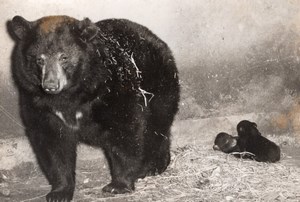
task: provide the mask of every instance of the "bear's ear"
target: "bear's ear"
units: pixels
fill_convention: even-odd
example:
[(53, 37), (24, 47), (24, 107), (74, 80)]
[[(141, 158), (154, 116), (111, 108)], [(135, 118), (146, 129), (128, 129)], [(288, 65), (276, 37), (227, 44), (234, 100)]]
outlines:
[(243, 127), (239, 127), (238, 130), (238, 132), (244, 132), (244, 128)]
[(87, 18), (85, 18), (85, 19), (79, 22), (78, 25), (78, 33), (80, 38), (83, 42), (87, 42), (93, 40), (97, 35), (99, 31), (99, 28)]
[(8, 29), (8, 30), (12, 36), (12, 37), (17, 39), (20, 40), (24, 39), (25, 37), (31, 29), (32, 27), (32, 23), (24, 19), (23, 17), (19, 16), (15, 16), (12, 20), (7, 23)]

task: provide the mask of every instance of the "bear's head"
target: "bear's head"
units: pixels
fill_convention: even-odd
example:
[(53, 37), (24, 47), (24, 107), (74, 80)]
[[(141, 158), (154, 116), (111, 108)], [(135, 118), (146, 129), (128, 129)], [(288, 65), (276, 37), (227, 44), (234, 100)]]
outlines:
[(222, 132), (218, 134), (215, 139), (213, 149), (216, 150), (220, 150), (226, 153), (228, 153), (234, 150), (235, 149), (237, 149), (237, 139), (234, 137), (226, 133)]
[[(87, 18), (82, 21), (66, 16), (54, 16), (44, 17), (36, 21), (28, 21), (19, 16), (15, 16), (12, 20), (8, 22), (8, 29), (13, 39), (17, 42), (12, 59), (13, 65), (13, 72), (15, 79), (25, 90), (48, 94), (58, 94), (64, 90), (72, 91), (80, 87), (82, 81), (92, 79), (87, 77), (92, 74), (92, 70), (89, 70), (89, 75), (84, 74), (85, 70), (91, 67), (93, 62), (87, 42), (93, 40), (97, 35), (99, 28)], [(89, 86), (94, 86), (97, 84), (89, 84)]]
[(237, 130), (239, 138), (240, 137), (255, 137), (261, 135), (261, 134), (257, 128), (257, 124), (255, 122), (251, 122), (247, 120), (243, 120), (239, 122), (237, 126)]

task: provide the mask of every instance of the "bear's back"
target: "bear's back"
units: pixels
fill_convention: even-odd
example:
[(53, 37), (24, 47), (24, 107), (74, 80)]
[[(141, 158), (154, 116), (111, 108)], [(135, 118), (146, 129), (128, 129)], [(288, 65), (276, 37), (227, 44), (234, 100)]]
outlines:
[(96, 24), (100, 29), (101, 31), (113, 34), (118, 40), (124, 41), (130, 39), (132, 40), (127, 42), (132, 45), (138, 42), (140, 42), (139, 40), (145, 41), (149, 43), (155, 44), (156, 47), (159, 47), (168, 49), (167, 44), (165, 43), (151, 31), (146, 27), (137, 23), (131, 21), (126, 19), (105, 19), (107, 20), (102, 20), (96, 23)]
[(178, 77), (178, 73), (173, 55), (166, 43), (146, 27), (137, 23), (124, 19), (106, 19), (96, 23), (102, 33), (109, 37), (110, 35), (115, 40), (120, 48), (126, 52), (130, 53), (136, 64), (136, 66), (142, 74), (142, 88), (146, 89), (156, 94), (163, 91), (165, 92), (171, 90), (177, 92), (179, 91)]

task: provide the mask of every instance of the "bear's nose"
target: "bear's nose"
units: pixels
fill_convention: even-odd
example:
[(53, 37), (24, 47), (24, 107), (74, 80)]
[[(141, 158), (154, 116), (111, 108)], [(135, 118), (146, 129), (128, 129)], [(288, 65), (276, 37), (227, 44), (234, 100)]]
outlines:
[(219, 146), (218, 145), (214, 145), (213, 148), (215, 150), (220, 150)]
[(45, 80), (43, 84), (43, 88), (46, 93), (55, 94), (59, 92), (59, 86), (60, 88), (59, 81), (57, 80), (49, 79), (51, 80)]

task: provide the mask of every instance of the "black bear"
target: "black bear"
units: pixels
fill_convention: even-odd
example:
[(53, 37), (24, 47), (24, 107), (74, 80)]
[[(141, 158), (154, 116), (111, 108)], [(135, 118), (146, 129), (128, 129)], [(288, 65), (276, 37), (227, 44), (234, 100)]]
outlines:
[(94, 23), (87, 19), (80, 21), (67, 16), (54, 16), (44, 17), (35, 21), (28, 21), (19, 16), (15, 16), (12, 20), (7, 23), (8, 29), (16, 43), (12, 56), (12, 73), (19, 90), (21, 116), (26, 128), (26, 133), (36, 156), (41, 169), (52, 186), (51, 192), (46, 196), (47, 201), (70, 201), (73, 197), (75, 182), (76, 148), (79, 142), (101, 147), (108, 161), (111, 175), (111, 182), (103, 188), (103, 191), (117, 194), (134, 191), (134, 183), (138, 178), (161, 173), (166, 169), (170, 161), (170, 128), (178, 109), (179, 91), (178, 73), (174, 58), (168, 46), (147, 28), (143, 26), (125, 19), (108, 19)]
[(241, 141), (239, 137), (230, 135), (224, 132), (222, 132), (218, 134), (215, 139), (213, 148), (214, 150), (218, 150), (228, 154), (232, 154), (234, 156), (238, 158), (251, 159), (253, 159), (253, 154), (248, 152), (244, 150), (241, 150), (240, 145), (241, 144), (240, 141)]
[(242, 121), (237, 124), (238, 140), (238, 145), (240, 149), (241, 152), (245, 152), (243, 151), (249, 152), (255, 155), (253, 158), (257, 161), (262, 162), (275, 162), (280, 160), (280, 147), (278, 146), (273, 142), (262, 136), (258, 129), (257, 130), (257, 125), (256, 123), (245, 120)]
[(219, 150), (225, 153), (240, 152), (240, 151), (238, 144), (238, 138), (230, 135), (224, 132), (222, 132), (218, 134), (215, 139), (213, 149), (215, 150)]

